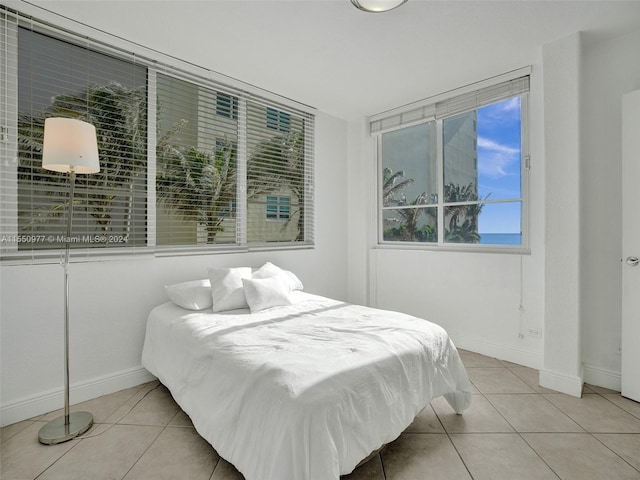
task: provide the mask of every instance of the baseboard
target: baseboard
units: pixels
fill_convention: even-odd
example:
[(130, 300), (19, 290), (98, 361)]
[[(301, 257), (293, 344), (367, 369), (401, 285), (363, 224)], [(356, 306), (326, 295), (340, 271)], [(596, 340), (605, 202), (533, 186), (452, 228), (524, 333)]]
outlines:
[(510, 345), (499, 344), (482, 339), (462, 334), (452, 334), (451, 337), (457, 347), (494, 358), (507, 361), (531, 368), (540, 369), (542, 365), (542, 352), (538, 353), (524, 350)]
[[(70, 396), (72, 404), (78, 403), (139, 385), (156, 379), (142, 366), (96, 378), (70, 386)], [(0, 407), (0, 426), (5, 426), (59, 409), (64, 407), (64, 387), (39, 393), (34, 395), (22, 398)]]
[(614, 390), (618, 392), (621, 391), (621, 372), (615, 372), (591, 365), (585, 363), (584, 368), (584, 381), (589, 384)]
[(581, 397), (582, 395), (583, 380), (582, 376), (574, 376), (548, 370), (540, 370), (539, 383), (542, 387), (570, 395), (576, 397)]

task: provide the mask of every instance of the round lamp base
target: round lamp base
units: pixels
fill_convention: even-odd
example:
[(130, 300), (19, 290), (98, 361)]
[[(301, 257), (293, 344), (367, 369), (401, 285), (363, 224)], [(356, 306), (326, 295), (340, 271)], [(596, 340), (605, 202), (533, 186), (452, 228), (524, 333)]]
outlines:
[(49, 422), (40, 429), (39, 434), (39, 442), (43, 444), (50, 445), (58, 444), (72, 439), (86, 432), (93, 424), (93, 417), (91, 413), (87, 412), (72, 412), (69, 416), (69, 423), (65, 425), (65, 416), (59, 417)]

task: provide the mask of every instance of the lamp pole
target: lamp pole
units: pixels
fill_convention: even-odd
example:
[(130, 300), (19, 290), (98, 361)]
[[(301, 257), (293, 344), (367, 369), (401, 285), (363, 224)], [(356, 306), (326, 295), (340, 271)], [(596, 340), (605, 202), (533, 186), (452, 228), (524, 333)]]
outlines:
[(48, 445), (58, 444), (72, 439), (86, 432), (93, 424), (93, 415), (88, 412), (70, 412), (69, 349), (69, 267), (75, 181), (77, 173), (95, 173), (99, 171), (99, 166), (95, 127), (85, 122), (62, 118), (47, 118), (45, 122), (45, 138), (43, 144), (43, 168), (68, 174), (69, 190), (67, 213), (67, 228), (65, 241), (64, 274), (64, 415), (45, 424), (39, 431), (39, 442)]
[(68, 177), (70, 185), (67, 225), (67, 232), (65, 240), (64, 277), (64, 349), (65, 353), (64, 366), (65, 373), (64, 378), (65, 394), (64, 398), (65, 406), (65, 411), (64, 413), (65, 419), (64, 426), (70, 425), (70, 418), (69, 405), (70, 401), (69, 386), (69, 276), (68, 272), (70, 253), (70, 244), (72, 228), (72, 224), (74, 197), (75, 177), (76, 177), (75, 168), (71, 167)]
[(64, 416), (56, 418), (42, 427), (39, 432), (39, 442), (48, 445), (58, 444), (72, 439), (86, 432), (93, 424), (93, 415), (88, 412), (78, 412), (70, 413), (69, 356), (69, 277), (68, 272), (70, 253), (75, 179), (76, 175), (75, 168), (71, 166), (68, 175), (70, 184), (69, 201), (67, 212), (67, 232), (65, 240), (64, 277), (64, 399)]

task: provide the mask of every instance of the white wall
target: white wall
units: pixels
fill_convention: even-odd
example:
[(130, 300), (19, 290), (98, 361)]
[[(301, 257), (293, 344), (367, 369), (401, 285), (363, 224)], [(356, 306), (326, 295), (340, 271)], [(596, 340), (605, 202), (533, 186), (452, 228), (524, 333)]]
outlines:
[[(316, 247), (310, 250), (280, 251), (245, 254), (128, 259), (97, 262), (74, 263), (70, 268), (71, 307), (70, 314), (71, 404), (144, 382), (152, 379), (140, 364), (146, 317), (152, 307), (166, 300), (163, 285), (190, 279), (205, 278), (207, 266), (258, 266), (268, 260), (297, 273), (308, 291), (340, 299), (347, 297), (346, 217), (343, 213), (347, 202), (346, 175), (342, 174), (346, 164), (346, 122), (318, 112), (316, 119), (315, 170), (316, 196)], [(0, 274), (0, 299), (1, 363), (0, 422), (4, 425), (62, 407), (63, 403), (63, 271), (60, 265), (1, 266)]]
[(582, 145), (581, 214), (582, 220), (580, 261), (582, 266), (581, 285), (582, 311), (582, 355), (585, 381), (618, 390), (620, 386), (621, 357), (618, 350), (621, 344), (621, 155), (621, 98), (623, 94), (640, 89), (640, 57), (637, 52), (640, 41), (640, 29), (629, 34), (604, 42), (591, 44), (587, 35), (583, 56), (583, 100), (582, 117), (583, 130)]
[(546, 164), (544, 193), (545, 201), (545, 329), (544, 336), (545, 342), (543, 367), (540, 373), (540, 385), (580, 397), (582, 389), (582, 374), (580, 356), (580, 252), (580, 179), (581, 171), (580, 142), (581, 80), (582, 40), (580, 33), (575, 34), (543, 46), (543, 64), (545, 159)]
[(366, 141), (368, 129), (367, 121), (363, 120), (350, 122), (348, 126), (348, 143), (349, 161), (347, 166), (348, 182), (348, 207), (347, 211), (348, 223), (348, 298), (351, 303), (366, 305), (371, 305), (371, 300), (369, 294), (369, 274), (368, 265), (369, 261), (370, 227), (375, 221), (375, 210), (366, 206), (376, 202), (376, 194), (369, 186), (376, 183), (375, 170), (369, 165), (376, 163), (371, 143)]
[[(441, 325), (449, 332), (457, 346), (536, 368), (540, 368), (541, 338), (530, 336), (529, 330), (542, 330), (541, 301), (534, 295), (540, 295), (540, 287), (532, 282), (536, 265), (533, 256), (401, 250), (380, 249), (372, 252), (375, 276), (375, 297), (379, 308), (399, 310), (425, 318)], [(523, 307), (520, 311), (521, 297)]]
[[(350, 203), (350, 218), (367, 218), (367, 234), (360, 231), (350, 234), (350, 251), (358, 255), (358, 261), (350, 260), (350, 279), (367, 279), (366, 294), (359, 290), (352, 300), (369, 297), (372, 304), (382, 308), (393, 308), (430, 319), (446, 328), (460, 347), (542, 369), (543, 384), (579, 396), (581, 381), (619, 390), (620, 386), (620, 246), (621, 242), (620, 191), (620, 102), (622, 94), (640, 88), (640, 58), (637, 54), (640, 30), (619, 37), (600, 41), (579, 33), (541, 47), (539, 53), (523, 60), (522, 65), (533, 65), (530, 110), (531, 163), (530, 196), (531, 255), (471, 254), (466, 253), (375, 249), (375, 215), (370, 210), (376, 194), (359, 183), (372, 184), (376, 169), (371, 142), (362, 136), (363, 126), (353, 121), (349, 126), (350, 153), (366, 157), (350, 157), (352, 168)], [(530, 335), (530, 330), (541, 330), (545, 340)], [(519, 309), (521, 291), (523, 310)]]
[(542, 367), (542, 337), (544, 317), (544, 170), (544, 142), (541, 52), (535, 52), (518, 65), (508, 65), (494, 75), (532, 64), (530, 107), (530, 148), (531, 158), (530, 187), (530, 255), (468, 253), (381, 248), (375, 247), (376, 195), (376, 164), (373, 141), (366, 135), (366, 128), (359, 122), (349, 123), (349, 150), (355, 157), (350, 156), (350, 218), (357, 219), (355, 225), (350, 225), (350, 279), (365, 280), (367, 292), (351, 290), (350, 301), (356, 302), (369, 296), (371, 305), (386, 309), (394, 309), (425, 318), (441, 325), (451, 334), (457, 346), (536, 368)]
[(540, 382), (545, 386), (576, 394), (582, 381), (616, 390), (620, 390), (621, 298), (621, 98), (623, 94), (640, 88), (640, 57), (636, 54), (640, 41), (640, 30), (616, 38), (598, 41), (589, 34), (576, 35), (545, 46), (545, 107), (547, 179), (546, 183), (547, 209), (546, 216), (547, 242), (546, 291), (544, 367)]

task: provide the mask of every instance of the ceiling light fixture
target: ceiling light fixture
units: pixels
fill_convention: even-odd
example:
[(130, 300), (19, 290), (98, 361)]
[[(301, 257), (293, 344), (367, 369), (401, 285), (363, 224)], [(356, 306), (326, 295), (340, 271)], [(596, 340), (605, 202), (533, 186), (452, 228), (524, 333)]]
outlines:
[(385, 12), (393, 9), (407, 2), (409, 0), (351, 0), (352, 4), (361, 10), (374, 13)]

